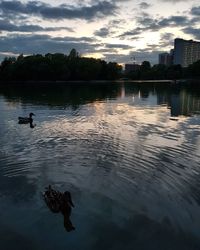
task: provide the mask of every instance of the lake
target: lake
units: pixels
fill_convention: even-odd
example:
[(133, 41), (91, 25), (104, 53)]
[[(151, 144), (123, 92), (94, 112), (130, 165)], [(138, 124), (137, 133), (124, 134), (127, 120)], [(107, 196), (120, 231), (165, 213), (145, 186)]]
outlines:
[[(142, 84), (122, 83), (77, 83), (40, 86), (36, 83), (29, 87), (25, 85), (0, 87), (0, 230), (1, 250), (24, 250), (65, 250), (133, 250), (189, 250), (200, 250), (200, 89), (190, 85), (184, 86), (155, 83)], [(62, 213), (53, 214), (43, 200), (42, 193), (49, 184), (58, 191), (70, 191), (75, 206), (72, 210), (71, 219), (76, 229), (70, 233), (64, 229)], [(35, 113), (33, 129), (28, 124), (18, 124), (18, 116), (27, 116), (31, 112)]]

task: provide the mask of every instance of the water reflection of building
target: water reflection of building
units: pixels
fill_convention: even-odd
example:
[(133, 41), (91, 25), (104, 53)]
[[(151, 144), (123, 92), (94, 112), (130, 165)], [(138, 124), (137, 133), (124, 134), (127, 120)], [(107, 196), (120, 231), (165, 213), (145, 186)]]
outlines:
[(180, 115), (189, 116), (192, 114), (196, 113), (200, 113), (200, 96), (195, 96), (189, 93), (188, 93), (184, 90), (183, 90), (178, 93), (174, 94), (168, 93), (158, 93), (158, 96), (157, 100), (159, 105), (164, 104), (165, 104), (170, 108), (171, 112), (171, 116), (178, 116)]
[(171, 96), (169, 105), (171, 110), (171, 116), (177, 116), (182, 115), (181, 108), (181, 99), (180, 95), (174, 94), (171, 95)]
[(182, 99), (181, 106), (181, 113), (184, 115), (191, 115), (189, 114), (200, 112), (200, 97), (195, 96), (188, 94), (184, 91), (181, 94), (181, 101)]
[(124, 84), (121, 84), (121, 87), (119, 88), (118, 97), (123, 98), (125, 98), (126, 92), (125, 93), (125, 88)]

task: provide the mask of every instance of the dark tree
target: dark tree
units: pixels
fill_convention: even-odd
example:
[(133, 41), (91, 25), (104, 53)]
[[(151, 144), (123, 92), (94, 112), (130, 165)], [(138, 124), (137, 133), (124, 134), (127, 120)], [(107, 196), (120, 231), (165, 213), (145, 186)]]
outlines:
[(80, 57), (78, 53), (75, 49), (72, 49), (68, 56), (60, 53), (51, 54), (49, 53), (44, 56), (39, 54), (28, 56), (24, 56), (22, 55), (18, 56), (17, 60), (14, 58), (5, 58), (1, 64), (0, 69), (0, 80), (24, 80), (22, 81), (32, 80), (36, 81), (43, 80), (59, 80), (63, 81), (76, 80), (90, 80), (109, 79), (111, 80), (119, 78), (121, 73), (122, 68), (116, 63), (108, 63), (99, 59)]

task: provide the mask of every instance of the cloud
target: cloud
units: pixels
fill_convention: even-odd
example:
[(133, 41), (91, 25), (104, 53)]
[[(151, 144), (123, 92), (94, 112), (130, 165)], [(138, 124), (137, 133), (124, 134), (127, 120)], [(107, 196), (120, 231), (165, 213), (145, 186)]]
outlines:
[(129, 49), (130, 49), (134, 47), (129, 45), (123, 44), (110, 44), (112, 43), (104, 45), (107, 47), (105, 48), (112, 48), (110, 49), (114, 48)]
[(55, 7), (45, 3), (38, 1), (39, 2), (34, 1), (30, 1), (25, 3), (18, 1), (0, 1), (0, 9), (4, 15), (14, 14), (21, 15), (27, 15), (40, 16), (46, 19), (55, 19), (59, 20), (66, 19), (72, 19), (77, 18), (81, 19), (90, 20), (103, 16), (114, 15), (117, 9), (117, 5), (111, 2), (107, 1), (98, 2), (92, 5), (79, 7), (80, 6), (74, 6), (63, 4), (59, 5)]
[(108, 36), (110, 32), (108, 28), (102, 28), (99, 30), (94, 32), (94, 35), (102, 37), (107, 37)]
[(146, 2), (141, 2), (140, 4), (139, 2), (139, 7), (142, 9), (148, 9), (151, 5)]
[(148, 30), (158, 30), (160, 28), (158, 24), (158, 20), (148, 16), (149, 15), (145, 15), (145, 16), (138, 17), (137, 19), (137, 23), (142, 26), (140, 27), (141, 31)]
[(1, 31), (16, 32), (16, 31), (21, 32), (32, 32), (47, 31), (51, 31), (66, 30), (70, 32), (74, 32), (72, 28), (64, 27), (45, 27), (45, 28), (41, 26), (37, 25), (17, 25), (13, 24), (6, 20), (0, 20), (0, 29)]
[(165, 33), (161, 34), (161, 40), (166, 41), (167, 39), (167, 41), (175, 39), (174, 38), (174, 34), (172, 33), (166, 32), (168, 33)]
[(126, 31), (124, 32), (117, 37), (121, 38), (125, 38), (129, 37), (134, 38), (139, 36), (137, 35), (140, 35), (142, 33), (143, 29), (139, 27), (128, 31)]
[(183, 16), (179, 16), (173, 15), (175, 16), (171, 16), (168, 18), (164, 18), (158, 22), (158, 25), (161, 27), (172, 27), (183, 26), (187, 25), (189, 21), (187, 17)]
[(190, 13), (195, 16), (200, 16), (200, 6), (196, 7), (194, 7), (192, 8)]
[(48, 35), (14, 35), (10, 36), (0, 36), (0, 52), (10, 52), (16, 54), (36, 54), (57, 53), (62, 53), (67, 54), (73, 48), (74, 48), (81, 53), (90, 53), (100, 46), (102, 45), (95, 42), (97, 41), (93, 38), (85, 37), (76, 38), (72, 37), (52, 37)]
[(171, 47), (171, 50), (174, 46), (174, 44), (175, 34), (167, 32), (166, 33), (162, 33), (160, 36), (159, 48), (162, 48), (163, 51), (168, 51), (168, 48)]
[(182, 29), (183, 32), (187, 34), (191, 35), (196, 39), (200, 40), (200, 28), (187, 27), (187, 28)]
[(137, 17), (137, 23), (142, 26), (141, 30), (147, 30), (156, 31), (163, 28), (168, 27), (172, 27), (183, 26), (188, 25), (189, 21), (188, 17), (179, 15), (174, 15), (167, 17), (161, 17), (153, 18), (147, 13), (141, 13), (141, 15)]
[(160, 46), (164, 48), (165, 48), (165, 47), (170, 45), (171, 46), (174, 44), (175, 34), (167, 32), (166, 33), (162, 33), (160, 37)]
[(164, 28), (180, 27), (183, 28), (189, 25), (192, 25), (193, 21), (188, 18), (189, 17), (178, 15), (174, 15), (167, 17), (159, 17), (155, 18), (150, 16), (148, 13), (144, 12), (143, 12), (138, 16), (136, 18), (137, 28), (131, 29), (124, 32), (117, 37), (123, 38), (121, 37), (125, 37), (124, 38), (130, 37), (134, 38), (134, 36), (143, 35), (143, 34), (145, 31), (154, 32), (159, 31)]

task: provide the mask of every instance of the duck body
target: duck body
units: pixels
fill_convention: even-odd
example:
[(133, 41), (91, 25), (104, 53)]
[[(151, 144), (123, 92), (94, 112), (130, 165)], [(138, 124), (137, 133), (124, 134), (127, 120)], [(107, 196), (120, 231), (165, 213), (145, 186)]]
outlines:
[(33, 122), (33, 118), (31, 117), (35, 115), (32, 113), (31, 114), (30, 112), (29, 117), (18, 117), (18, 123), (21, 124), (28, 124), (28, 123), (32, 124)]
[(74, 205), (72, 201), (70, 192), (67, 191), (63, 193), (59, 191), (57, 191), (51, 188), (50, 184), (49, 186), (43, 194), (44, 200), (46, 204), (53, 213), (57, 213), (61, 212), (63, 214), (64, 218), (64, 227), (65, 227), (67, 231), (71, 231), (75, 229), (71, 222), (69, 216), (70, 218), (71, 212), (71, 208), (75, 206)]

